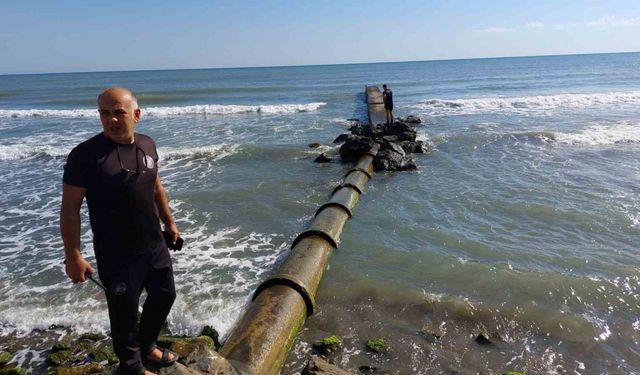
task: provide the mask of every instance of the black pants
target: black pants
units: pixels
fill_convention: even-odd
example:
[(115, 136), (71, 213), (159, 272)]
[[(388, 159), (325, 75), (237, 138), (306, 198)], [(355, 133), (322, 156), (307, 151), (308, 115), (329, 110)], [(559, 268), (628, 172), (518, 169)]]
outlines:
[[(163, 247), (157, 251), (129, 256), (115, 260), (109, 259), (98, 259), (99, 275), (107, 290), (107, 299), (113, 344), (114, 350), (120, 361), (120, 373), (138, 375), (143, 368), (141, 361), (142, 356), (146, 356), (152, 351), (161, 328), (165, 321), (176, 297), (171, 259), (167, 248)], [(140, 295), (145, 289), (147, 294), (139, 324), (137, 318)]]

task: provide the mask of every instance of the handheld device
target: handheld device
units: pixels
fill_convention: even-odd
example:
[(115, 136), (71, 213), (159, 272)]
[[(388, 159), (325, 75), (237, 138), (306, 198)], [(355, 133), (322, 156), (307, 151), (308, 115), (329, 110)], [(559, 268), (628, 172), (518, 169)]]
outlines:
[(183, 249), (182, 248), (184, 241), (181, 237), (178, 237), (175, 243), (176, 244), (172, 243), (172, 235), (166, 231), (163, 231), (163, 235), (168, 248), (175, 251), (179, 251)]

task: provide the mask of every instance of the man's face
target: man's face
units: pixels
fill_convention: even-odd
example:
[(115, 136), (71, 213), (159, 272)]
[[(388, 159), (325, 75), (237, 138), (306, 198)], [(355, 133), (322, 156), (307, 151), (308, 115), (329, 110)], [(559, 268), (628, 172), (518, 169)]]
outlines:
[(135, 101), (129, 93), (116, 90), (106, 92), (100, 97), (98, 102), (100, 118), (105, 136), (115, 142), (122, 144), (130, 144), (134, 142), (134, 134), (135, 126), (140, 117), (140, 110), (135, 103)]

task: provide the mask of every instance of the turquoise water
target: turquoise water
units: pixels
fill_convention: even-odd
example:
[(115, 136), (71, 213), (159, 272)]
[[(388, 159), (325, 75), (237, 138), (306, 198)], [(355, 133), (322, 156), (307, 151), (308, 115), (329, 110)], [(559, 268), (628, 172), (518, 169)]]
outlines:
[[(420, 138), (431, 143), (436, 151), (417, 158), (418, 172), (376, 173), (343, 231), (340, 247), (334, 254), (319, 295), (320, 312), (308, 320), (283, 373), (297, 373), (313, 341), (327, 334), (341, 334), (346, 345), (335, 360), (347, 369), (367, 364), (408, 373), (498, 373), (507, 369), (538, 373), (635, 373), (640, 366), (640, 279), (638, 249), (640, 242), (640, 53), (295, 67), (0, 76), (0, 324), (3, 336), (58, 324), (82, 331), (107, 329), (106, 305), (99, 289), (90, 284), (74, 286), (64, 276), (58, 226), (62, 166), (71, 147), (100, 131), (94, 98), (106, 87), (121, 84), (137, 92), (144, 115), (137, 131), (151, 135), (159, 143), (160, 169), (187, 246), (185, 252), (174, 254), (178, 298), (168, 323), (174, 334), (195, 334), (207, 323), (227, 334), (260, 281), (265, 278), (350, 166), (336, 162), (326, 165), (312, 163), (319, 151), (336, 152), (332, 140), (349, 127), (348, 118), (365, 118), (364, 85), (388, 83), (394, 92), (397, 116), (416, 114), (424, 121), (417, 129)], [(386, 355), (373, 356), (361, 349), (368, 336), (385, 336), (391, 348)], [(492, 337), (497, 345), (483, 348), (472, 340), (479, 332)], [(87, 254), (93, 260), (87, 216), (82, 237)], [(307, 148), (311, 142), (322, 142), (321, 151)]]

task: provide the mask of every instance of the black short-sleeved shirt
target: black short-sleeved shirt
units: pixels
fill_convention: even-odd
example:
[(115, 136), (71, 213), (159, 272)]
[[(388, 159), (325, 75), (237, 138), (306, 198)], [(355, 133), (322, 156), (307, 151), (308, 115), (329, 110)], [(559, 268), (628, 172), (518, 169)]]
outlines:
[(87, 189), (86, 196), (94, 239), (94, 249), (99, 260), (107, 257), (129, 255), (157, 250), (164, 245), (158, 213), (154, 198), (155, 183), (158, 173), (157, 167), (158, 157), (154, 141), (148, 136), (136, 133), (134, 144), (117, 144), (106, 137), (103, 132), (77, 146), (70, 152), (64, 170), (63, 183)]
[(392, 91), (387, 89), (383, 93), (383, 97), (384, 107), (387, 109), (393, 109), (393, 95)]

